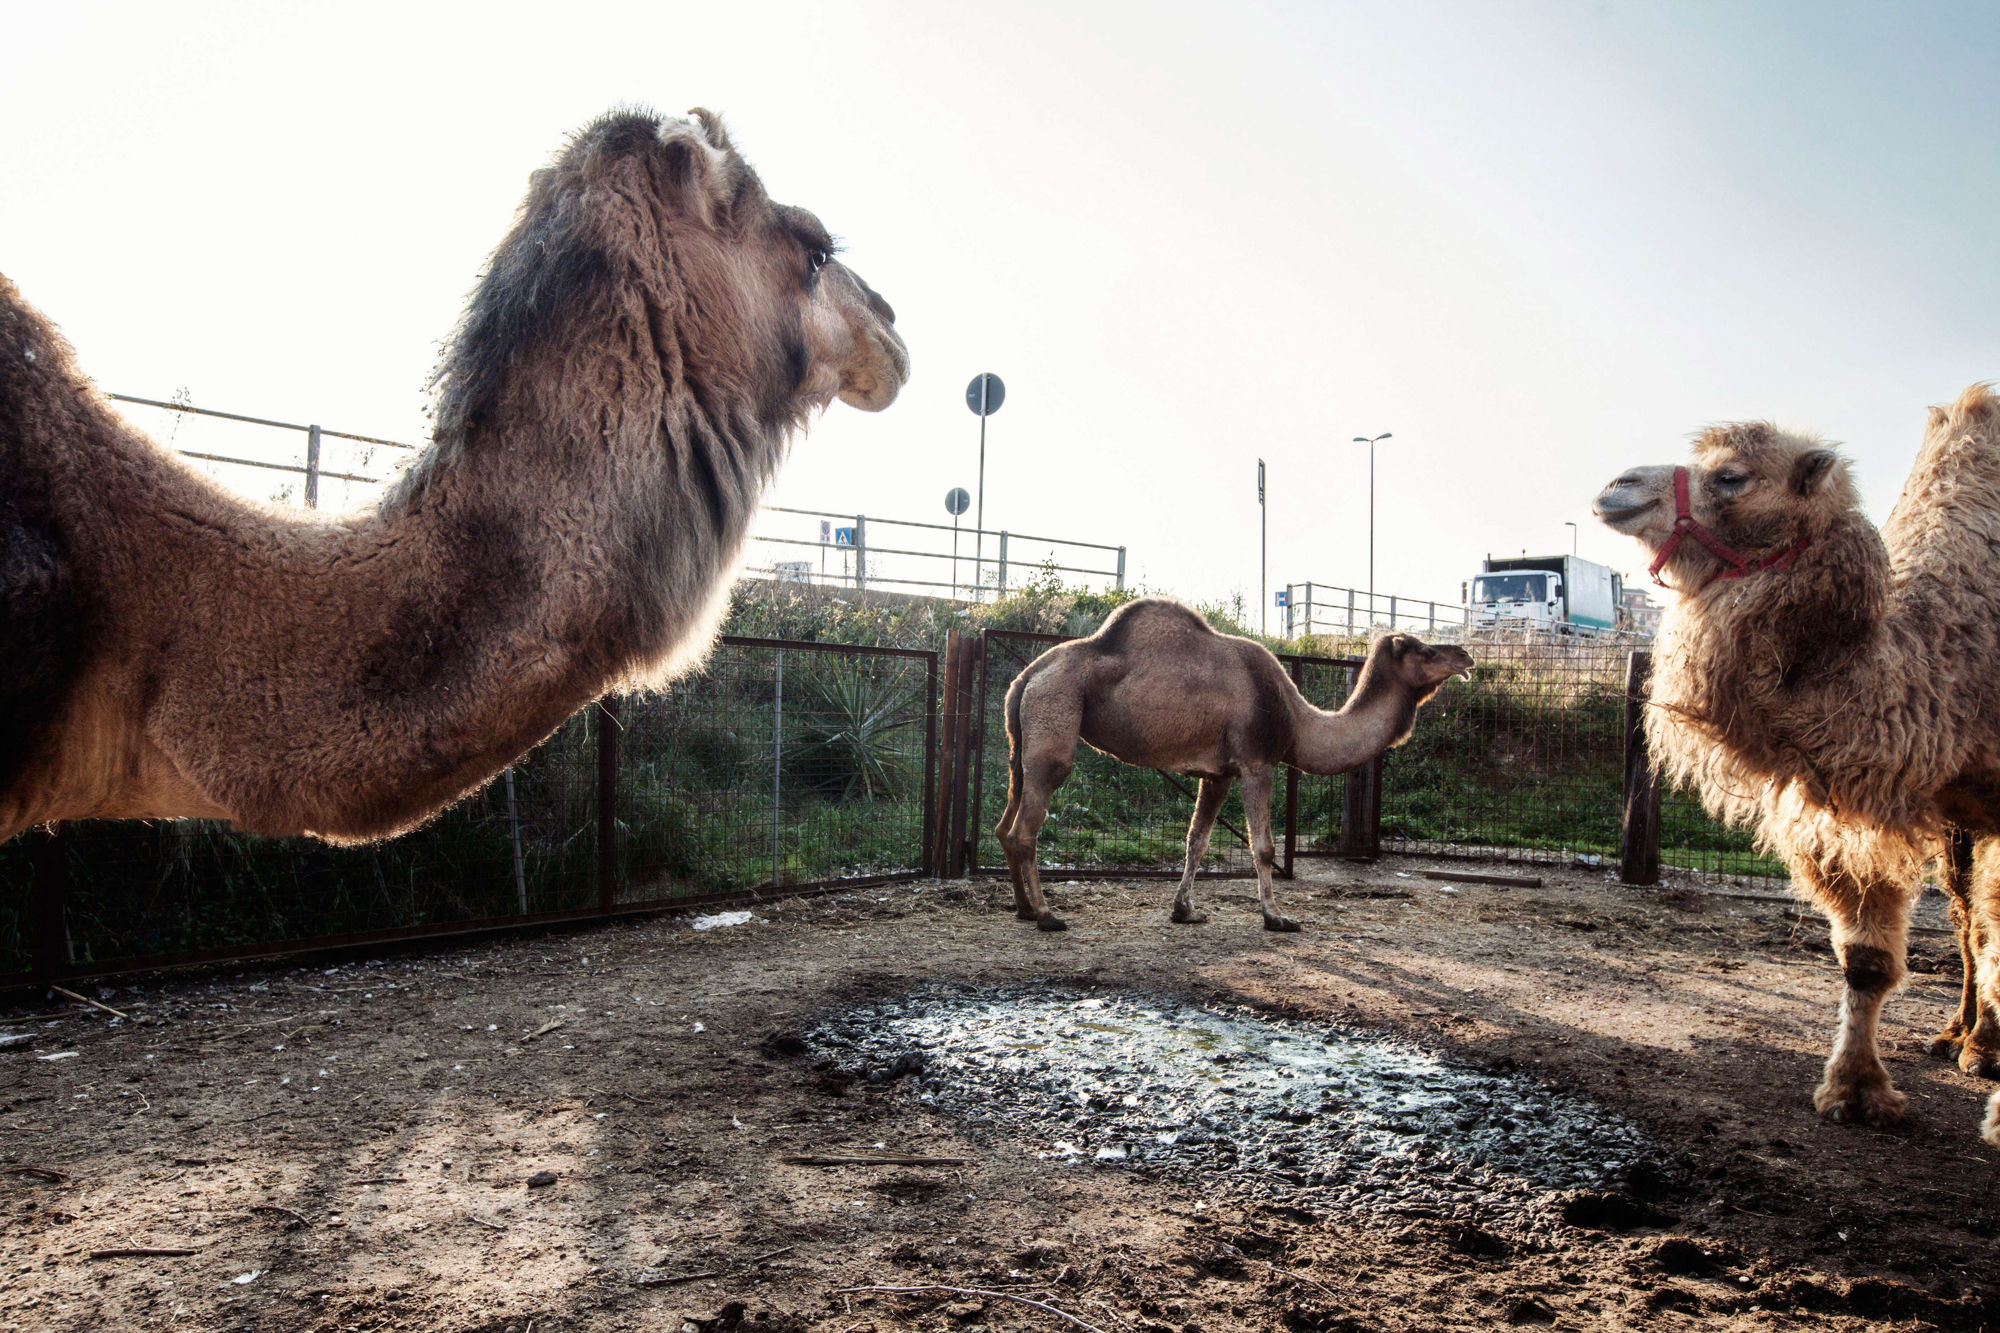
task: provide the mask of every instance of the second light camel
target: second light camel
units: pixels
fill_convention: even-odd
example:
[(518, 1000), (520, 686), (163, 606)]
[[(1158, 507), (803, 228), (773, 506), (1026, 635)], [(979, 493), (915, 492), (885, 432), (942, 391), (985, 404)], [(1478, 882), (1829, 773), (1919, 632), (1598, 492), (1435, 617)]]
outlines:
[(828, 232), (810, 212), (772, 202), (713, 114), (698, 110), (685, 119), (618, 110), (586, 127), (541, 171), (477, 285), (436, 373), (436, 438), (371, 511), (335, 517), (281, 510), (239, 499), (127, 424), (77, 367), (61, 335), (0, 277), (0, 841), (44, 820), (219, 817), (250, 831), (360, 842), (402, 832), (489, 780), (583, 705), (612, 688), (667, 680), (703, 655), (712, 641), (760, 494), (808, 417), (837, 399), (870, 411), (888, 406), (908, 376), (908, 358), (888, 305), (834, 258)]
[(1344, 708), (1328, 713), (1308, 703), (1273, 654), (1252, 640), (1218, 633), (1195, 611), (1167, 599), (1133, 600), (1113, 613), (1095, 634), (1053, 647), (1025, 668), (1008, 689), (1004, 710), (1010, 753), (1010, 799), (996, 830), (1012, 874), (1018, 917), (1051, 932), (1066, 926), (1046, 905), (1037, 868), (1037, 841), (1054, 792), (1070, 773), (1079, 739), (1123, 762), (1200, 778), (1196, 807), (1187, 835), (1185, 864), (1171, 918), (1178, 923), (1205, 922), (1192, 905), (1193, 881), (1232, 780), (1241, 780), (1265, 930), (1296, 931), (1299, 923), (1278, 911), (1273, 892), (1274, 843), (1269, 824), (1274, 772), (1285, 763), (1311, 774), (1344, 773), (1361, 767), (1410, 736), (1417, 710), (1453, 675), (1469, 674), (1475, 660), (1456, 645), (1428, 645), (1407, 634), (1386, 634), (1375, 641)]
[[(1906, 1103), (1878, 1054), (1877, 1024), (1885, 997), (1904, 979), (1908, 919), (1928, 857), (1940, 856), (1972, 983), (1939, 1047), (1958, 1050), (1967, 1072), (1990, 1072), (1997, 1038), (1992, 1012), (2000, 990), (2000, 590), (2000, 398), (1975, 384), (1948, 407), (1932, 409), (1917, 460), (1885, 527), (1878, 532), (1862, 511), (1846, 460), (1819, 440), (1753, 421), (1704, 431), (1689, 465), (1632, 468), (1597, 497), (1598, 516), (1652, 550), (1654, 574), (1670, 576), (1682, 595), (1664, 618), (1645, 730), (1667, 776), (1694, 785), (1713, 814), (1748, 824), (1784, 859), (1796, 888), (1826, 909), (1844, 984), (1837, 1030), (1814, 1103), (1829, 1118), (1885, 1125), (1902, 1117)], [(1991, 1100), (1982, 1132), (2000, 1146), (2000, 1095)]]

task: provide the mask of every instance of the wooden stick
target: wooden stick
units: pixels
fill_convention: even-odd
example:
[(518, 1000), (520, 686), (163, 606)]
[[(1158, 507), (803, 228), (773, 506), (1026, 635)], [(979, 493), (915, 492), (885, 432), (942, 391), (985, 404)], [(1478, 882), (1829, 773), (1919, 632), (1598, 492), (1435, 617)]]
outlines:
[(794, 1251), (798, 1247), (795, 1245), (789, 1245), (759, 1256), (748, 1261), (747, 1266), (754, 1267), (772, 1259)]
[(1007, 1292), (930, 1284), (910, 1287), (866, 1286), (837, 1289), (835, 1295), (851, 1292), (910, 1293), (937, 1291), (960, 1295), (1009, 1300), (1033, 1307), (1058, 1317), (1091, 1333), (1105, 1333), (1105, 1331), (1051, 1305)]
[(723, 1276), (723, 1270), (715, 1270), (677, 1275), (663, 1275), (644, 1280), (639, 1285), (674, 1285), (695, 1280)]
[(783, 1156), (781, 1160), (789, 1164), (820, 1166), (854, 1165), (929, 1166), (960, 1166), (974, 1164), (974, 1159), (951, 1157), (927, 1157), (889, 1154), (873, 1155), (832, 1153), (828, 1154), (804, 1154)]
[(132, 1015), (58, 986), (51, 984), (50, 989), (60, 994), (96, 1009), (128, 1021), (132, 1020)]
[(1435, 881), (1457, 882), (1514, 887), (1540, 888), (1544, 885), (1541, 877), (1510, 876), (1469, 872), (1447, 871), (1421, 871), (1422, 878)]
[(551, 1031), (565, 1026), (565, 1019), (555, 1019), (544, 1024), (523, 1038), (524, 1043), (530, 1042)]
[(480, 1225), (494, 1230), (503, 1232), (509, 1229), (506, 1226), (485, 1220), (472, 1213), (465, 1214), (468, 1219)]
[(128, 1257), (186, 1257), (198, 1254), (198, 1250), (190, 1248), (170, 1248), (133, 1247), (96, 1250), (90, 1251), (88, 1257), (93, 1260)]
[(34, 1176), (60, 1184), (73, 1178), (67, 1173), (53, 1169), (30, 1165), (13, 1165), (3, 1168), (8, 1173)]
[(304, 1226), (311, 1226), (309, 1220), (302, 1214), (290, 1208), (274, 1205), (251, 1205), (248, 1211), (267, 1213), (281, 1214), (291, 1217)]
[(364, 1185), (376, 1185), (392, 1183), (408, 1183), (405, 1177), (373, 1177), (353, 1181), (353, 1183)]

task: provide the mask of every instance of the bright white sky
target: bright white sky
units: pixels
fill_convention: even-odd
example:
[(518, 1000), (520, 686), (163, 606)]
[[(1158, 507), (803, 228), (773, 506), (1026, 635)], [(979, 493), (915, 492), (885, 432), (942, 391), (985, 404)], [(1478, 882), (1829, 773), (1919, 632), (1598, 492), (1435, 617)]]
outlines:
[(895, 304), (916, 371), (900, 402), (879, 417), (836, 407), (794, 453), (773, 502), (942, 522), (945, 489), (974, 483), (977, 431), (961, 395), (973, 372), (999, 372), (1010, 394), (990, 428), (987, 524), (1129, 545), (1134, 579), (1195, 599), (1258, 589), (1257, 458), (1271, 465), (1270, 579), (1365, 582), (1368, 502), (1362, 433), (1395, 432), (1378, 454), (1377, 587), (1452, 601), (1484, 552), (1567, 550), (1577, 521), (1583, 555), (1635, 571), (1635, 550), (1588, 519), (1590, 496), (1625, 465), (1682, 457), (1689, 433), (1710, 421), (1763, 415), (1846, 443), (1879, 519), (1909, 466), (1924, 408), (2000, 371), (1996, 69), (2000, 10), (1943, 4), (1032, 4), (34, 5), (0, 3), (0, 268), (63, 327), (104, 387), (395, 438), (424, 438), (424, 384), (442, 337), (535, 168), (572, 129), (617, 101), (719, 109), (776, 198), (813, 208), (846, 243), (848, 261)]

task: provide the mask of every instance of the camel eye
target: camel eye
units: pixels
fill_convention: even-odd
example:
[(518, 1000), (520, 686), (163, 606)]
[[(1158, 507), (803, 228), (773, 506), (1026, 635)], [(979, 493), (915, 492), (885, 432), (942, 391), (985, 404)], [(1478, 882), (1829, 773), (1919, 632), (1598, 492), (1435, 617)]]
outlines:
[(1733, 489), (1746, 484), (1750, 479), (1749, 475), (1731, 470), (1716, 475), (1716, 483), (1720, 486)]
[(832, 257), (825, 248), (815, 247), (809, 251), (808, 259), (811, 272), (818, 273)]

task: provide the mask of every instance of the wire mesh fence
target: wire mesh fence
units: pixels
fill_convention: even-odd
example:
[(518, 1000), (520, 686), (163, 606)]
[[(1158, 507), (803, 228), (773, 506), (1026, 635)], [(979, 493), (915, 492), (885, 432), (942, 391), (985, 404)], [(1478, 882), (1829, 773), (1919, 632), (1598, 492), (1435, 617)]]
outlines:
[(936, 685), (934, 653), (732, 638), (725, 640), (700, 672), (625, 715), (620, 733), (617, 802), (620, 902), (763, 889), (799, 889), (847, 879), (912, 877), (927, 867)]
[[(934, 653), (730, 638), (670, 692), (582, 711), (497, 780), (410, 835), (357, 849), (241, 833), (218, 821), (72, 821), (62, 825), (59, 873), (36, 870), (52, 843), (38, 832), (0, 844), (0, 984), (25, 982), (33, 972), (59, 978), (290, 949), (439, 934), (503, 924), (580, 917), (751, 891), (790, 892), (826, 884), (915, 877), (926, 872), (936, 683)], [(38, 942), (38, 929), (53, 920), (53, 935)]]

